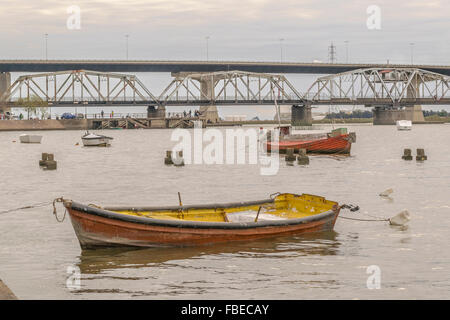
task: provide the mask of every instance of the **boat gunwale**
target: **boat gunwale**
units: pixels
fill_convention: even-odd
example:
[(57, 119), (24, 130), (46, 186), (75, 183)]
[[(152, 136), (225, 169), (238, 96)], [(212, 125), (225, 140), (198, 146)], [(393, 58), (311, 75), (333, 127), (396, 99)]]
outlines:
[[(65, 204), (66, 208), (83, 213), (113, 220), (118, 220), (142, 225), (170, 227), (177, 228), (212, 229), (247, 229), (267, 227), (273, 227), (295, 225), (308, 223), (323, 220), (334, 217), (339, 213), (339, 207), (324, 212), (301, 218), (264, 221), (238, 222), (213, 222), (197, 221), (175, 220), (160, 219), (154, 218), (135, 216), (114, 212), (106, 209), (94, 207), (71, 201), (70, 203)], [(174, 209), (191, 208), (189, 209), (198, 208), (202, 209), (207, 208), (221, 208), (225, 207), (230, 208), (230, 204), (224, 204), (213, 207), (210, 205), (197, 205), (177, 207), (164, 207)], [(250, 202), (232, 203), (236, 206), (240, 206), (260, 204), (274, 202), (274, 198), (268, 200), (254, 201)], [(160, 211), (165, 210), (159, 206)]]
[(89, 137), (83, 136), (82, 139), (87, 140), (105, 139), (109, 139), (112, 140), (115, 138), (104, 136)]
[(112, 206), (103, 207), (102, 209), (109, 211), (131, 211), (135, 212), (146, 211), (156, 211), (154, 212), (162, 211), (175, 210), (204, 209), (211, 209), (232, 208), (248, 206), (263, 204), (274, 203), (274, 199), (270, 198), (270, 199), (250, 201), (240, 202), (221, 203), (203, 204), (192, 205), (174, 206), (152, 207), (148, 206), (138, 207)]

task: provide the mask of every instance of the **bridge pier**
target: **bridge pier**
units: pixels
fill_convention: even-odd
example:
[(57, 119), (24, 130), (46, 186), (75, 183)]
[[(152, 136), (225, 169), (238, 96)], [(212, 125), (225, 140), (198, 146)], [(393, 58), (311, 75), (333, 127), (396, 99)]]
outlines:
[(218, 111), (217, 106), (213, 105), (210, 105), (206, 106), (200, 106), (199, 112), (201, 113), (201, 118), (207, 121), (208, 122), (209, 121), (213, 123), (217, 123), (219, 120)]
[[(408, 86), (407, 89), (407, 93), (406, 97), (409, 98), (417, 98), (421, 96), (420, 91), (420, 85), (424, 83), (422, 79), (417, 75), (416, 74), (413, 78), (412, 82), (414, 82), (414, 86)], [(411, 119), (407, 119), (410, 120), (416, 123), (421, 122), (425, 122), (425, 120), (423, 114), (421, 105), (412, 105), (414, 106), (410, 106), (406, 107), (409, 113), (411, 113)]]
[(166, 116), (166, 110), (165, 106), (161, 106), (157, 107), (153, 105), (147, 107), (147, 118), (165, 118)]
[[(199, 112), (201, 113), (201, 117), (208, 122), (216, 123), (220, 120), (218, 114), (217, 105), (212, 105), (200, 106)], [(209, 77), (205, 79), (201, 78), (196, 79), (200, 82), (200, 89), (203, 94), (208, 97), (214, 98), (215, 94), (214, 92), (214, 88), (218, 79)]]
[[(0, 100), (2, 96), (2, 95), (7, 92), (11, 85), (11, 73), (9, 72), (0, 72)], [(2, 101), (0, 101), (0, 113), (3, 114), (8, 111), (10, 111), (10, 107), (6, 107), (8, 106), (2, 104)]]
[(292, 105), (291, 110), (291, 122), (292, 126), (312, 126), (312, 117), (311, 106), (309, 105)]
[[(184, 77), (188, 76), (192, 76), (192, 78), (200, 83), (201, 100), (208, 100), (213, 101), (215, 97), (215, 93), (214, 89), (218, 81), (222, 80), (224, 76), (212, 75), (206, 73), (192, 72), (180, 72), (176, 73), (172, 73), (172, 76), (178, 77), (180, 76)], [(218, 114), (217, 105), (212, 104), (200, 106), (199, 112), (201, 113), (201, 119), (207, 122), (217, 123), (220, 119)]]
[(376, 106), (373, 110), (373, 125), (395, 125), (397, 120), (409, 120), (416, 123), (424, 122), (424, 118), (422, 110), (420, 105), (416, 105), (412, 106), (402, 107), (404, 108), (389, 106)]

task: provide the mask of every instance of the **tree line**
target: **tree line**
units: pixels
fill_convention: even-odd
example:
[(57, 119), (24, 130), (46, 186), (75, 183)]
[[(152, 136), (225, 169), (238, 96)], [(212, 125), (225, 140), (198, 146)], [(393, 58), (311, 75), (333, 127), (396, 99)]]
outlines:
[(372, 111), (355, 110), (350, 113), (342, 111), (338, 112), (335, 112), (327, 114), (325, 118), (328, 119), (346, 119), (359, 118), (357, 119), (366, 118), (370, 118), (374, 117)]
[[(366, 118), (372, 118), (373, 116), (373, 112), (368, 110), (365, 111), (361, 110), (355, 110), (351, 112), (345, 112), (343, 111), (330, 113), (326, 115), (325, 119), (348, 119), (359, 118), (357, 119)], [(449, 112), (445, 110), (437, 111), (427, 110), (423, 110), (424, 117), (434, 116), (443, 117), (450, 117), (450, 112)]]

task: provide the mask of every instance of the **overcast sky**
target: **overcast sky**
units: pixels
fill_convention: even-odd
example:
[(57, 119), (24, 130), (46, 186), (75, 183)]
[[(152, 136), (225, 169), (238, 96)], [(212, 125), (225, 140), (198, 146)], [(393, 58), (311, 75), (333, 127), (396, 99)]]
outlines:
[[(410, 63), (412, 47), (414, 63), (439, 64), (450, 64), (450, 0), (368, 1), (304, 0), (148, 0), (80, 0), (0, 0), (0, 59), (44, 58), (45, 54), (44, 34), (48, 32), (48, 59), (88, 58), (97, 59), (126, 59), (126, 34), (129, 34), (129, 59), (157, 59), (206, 60), (206, 39), (208, 35), (209, 60), (232, 60), (281, 61), (281, 47), (284, 61), (328, 61), (328, 46), (333, 42), (336, 46), (338, 63), (347, 61), (346, 41), (348, 41), (348, 58), (350, 62), (377, 62)], [(377, 5), (381, 11), (380, 30), (367, 28), (367, 20), (372, 15), (366, 12), (370, 5)], [(66, 9), (74, 4), (80, 8), (81, 29), (67, 29), (67, 21), (71, 15)]]

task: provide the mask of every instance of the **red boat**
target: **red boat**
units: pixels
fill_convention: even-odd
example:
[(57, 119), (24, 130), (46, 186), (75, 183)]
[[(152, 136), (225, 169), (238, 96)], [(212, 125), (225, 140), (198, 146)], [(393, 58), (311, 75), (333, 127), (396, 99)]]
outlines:
[(278, 147), (278, 153), (285, 153), (287, 149), (292, 148), (296, 153), (300, 149), (306, 149), (307, 153), (330, 154), (350, 154), (351, 144), (356, 141), (356, 137), (355, 133), (346, 134), (346, 130), (340, 129), (335, 129), (331, 133), (323, 134), (287, 135), (281, 137), (279, 142), (266, 141), (266, 148), (267, 152), (271, 152), (274, 148)]

